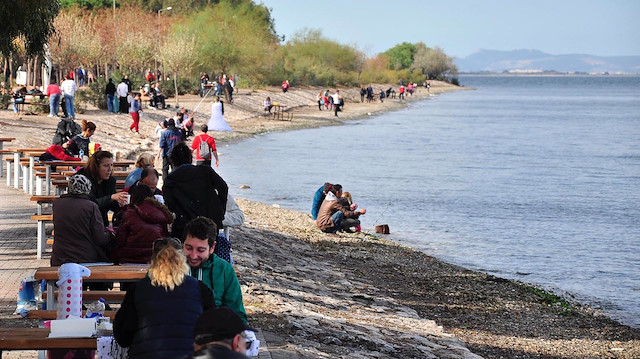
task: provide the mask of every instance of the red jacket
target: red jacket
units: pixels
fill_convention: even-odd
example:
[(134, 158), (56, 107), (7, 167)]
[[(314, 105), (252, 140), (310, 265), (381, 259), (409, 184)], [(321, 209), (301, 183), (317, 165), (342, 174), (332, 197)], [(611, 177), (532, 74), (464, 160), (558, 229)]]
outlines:
[(167, 225), (173, 221), (173, 216), (166, 206), (162, 205), (154, 198), (146, 198), (141, 205), (134, 205), (125, 211), (122, 221), (116, 232), (116, 246), (111, 252), (111, 256), (115, 263), (148, 263), (151, 258), (153, 242), (159, 238), (168, 236), (168, 230)]

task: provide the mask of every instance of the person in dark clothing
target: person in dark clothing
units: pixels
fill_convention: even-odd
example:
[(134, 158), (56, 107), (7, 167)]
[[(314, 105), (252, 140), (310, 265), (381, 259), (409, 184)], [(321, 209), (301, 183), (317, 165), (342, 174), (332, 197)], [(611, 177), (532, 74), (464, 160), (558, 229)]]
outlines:
[(126, 192), (120, 192), (116, 193), (116, 179), (111, 176), (113, 168), (113, 154), (107, 151), (96, 151), (89, 159), (85, 167), (80, 170), (76, 173), (85, 175), (91, 181), (92, 185), (90, 196), (93, 201), (98, 204), (105, 228), (109, 223), (107, 215), (109, 210), (115, 212), (119, 211), (120, 207), (124, 206), (128, 200), (129, 196)]
[(184, 240), (183, 230), (189, 221), (199, 216), (209, 218), (215, 222), (219, 229), (223, 228), (222, 223), (224, 217), (227, 199), (228, 187), (225, 181), (209, 166), (192, 166), (192, 150), (183, 142), (176, 145), (171, 153), (171, 161), (174, 167), (174, 171), (164, 178), (163, 192), (166, 205), (176, 216), (172, 228), (171, 235)]
[(232, 104), (233, 102), (233, 91), (234, 91), (231, 81), (227, 81), (224, 86), (225, 86), (225, 91), (227, 96), (227, 100), (229, 104)]
[(171, 166), (171, 170), (175, 170), (176, 166), (171, 164), (170, 156), (175, 145), (176, 145), (184, 139), (180, 130), (176, 128), (174, 119), (169, 119), (167, 122), (167, 129), (161, 134), (158, 152), (156, 156), (156, 159), (162, 158), (162, 168), (163, 180), (166, 180), (169, 174), (169, 169)]
[(116, 91), (116, 87), (111, 78), (110, 78), (106, 86), (105, 91), (106, 98), (107, 102), (107, 108), (109, 113), (114, 113), (114, 109), (113, 104), (114, 98)]
[(193, 333), (196, 321), (202, 312), (213, 307), (213, 295), (206, 285), (187, 274), (188, 268), (184, 254), (182, 255), (180, 242), (174, 238), (162, 238), (155, 241), (153, 245), (151, 262), (147, 277), (129, 286), (124, 300), (114, 319), (114, 337), (121, 346), (129, 348), (128, 354), (130, 359), (164, 359), (177, 358), (190, 354), (193, 349)]
[(249, 358), (245, 355), (248, 348), (252, 343), (246, 339), (245, 330), (249, 330), (237, 314), (227, 307), (218, 307), (206, 311), (201, 314), (196, 323), (194, 331), (194, 344), (195, 352), (184, 359), (193, 359), (197, 358), (206, 359), (237, 359)]

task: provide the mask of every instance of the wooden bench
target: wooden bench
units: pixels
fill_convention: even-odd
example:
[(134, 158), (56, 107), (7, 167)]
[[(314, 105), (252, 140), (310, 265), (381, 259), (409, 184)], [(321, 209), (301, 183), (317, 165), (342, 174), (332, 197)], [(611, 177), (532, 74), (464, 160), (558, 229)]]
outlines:
[(50, 328), (0, 328), (0, 358), (3, 350), (38, 350), (61, 349), (97, 349), (97, 338), (49, 338)]
[[(27, 319), (49, 320), (53, 320), (57, 318), (57, 310), (31, 310), (27, 312)], [(108, 310), (104, 312), (104, 316), (109, 318), (114, 319), (117, 312), (116, 310)], [(82, 314), (83, 316), (86, 314), (86, 310), (83, 310)]]
[(42, 214), (38, 215), (32, 215), (31, 220), (37, 221), (37, 259), (42, 259), (42, 256), (45, 250), (45, 244), (47, 244), (46, 237), (45, 239), (46, 233), (46, 223), (53, 222), (53, 214)]
[(272, 108), (273, 110), (272, 115), (274, 120), (288, 121), (292, 121), (293, 119), (293, 115), (292, 108), (290, 108), (284, 105), (279, 104), (275, 104)]

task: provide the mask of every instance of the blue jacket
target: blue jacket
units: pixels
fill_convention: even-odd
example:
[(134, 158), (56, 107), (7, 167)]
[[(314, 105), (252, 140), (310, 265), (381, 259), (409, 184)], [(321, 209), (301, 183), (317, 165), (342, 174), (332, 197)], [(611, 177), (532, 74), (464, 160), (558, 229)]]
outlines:
[(174, 126), (168, 128), (161, 135), (159, 147), (162, 148), (162, 157), (169, 157), (174, 146), (183, 140), (182, 133)]
[(313, 219), (316, 220), (318, 215), (319, 209), (325, 197), (325, 195), (323, 192), (323, 187), (325, 186), (321, 186), (315, 193), (311, 212), (312, 216)]

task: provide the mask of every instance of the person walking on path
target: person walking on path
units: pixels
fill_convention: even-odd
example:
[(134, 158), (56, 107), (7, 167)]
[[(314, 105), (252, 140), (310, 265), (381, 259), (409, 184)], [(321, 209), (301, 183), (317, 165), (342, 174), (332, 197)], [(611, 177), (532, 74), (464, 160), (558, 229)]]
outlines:
[(142, 111), (140, 103), (140, 94), (136, 94), (131, 104), (129, 112), (132, 118), (133, 122), (128, 130), (133, 131), (135, 130), (135, 133), (139, 134), (139, 128), (140, 114)]
[(116, 87), (111, 78), (109, 78), (108, 82), (105, 89), (105, 93), (107, 102), (108, 113), (114, 113), (114, 98), (116, 91)]
[(61, 96), (61, 90), (54, 79), (47, 87), (46, 94), (49, 98), (50, 106), (50, 114), (46, 117), (57, 117), (58, 113)]
[(77, 88), (75, 81), (65, 76), (65, 80), (61, 83), (61, 91), (65, 100), (67, 110), (67, 114), (68, 118), (75, 119), (74, 99)]

